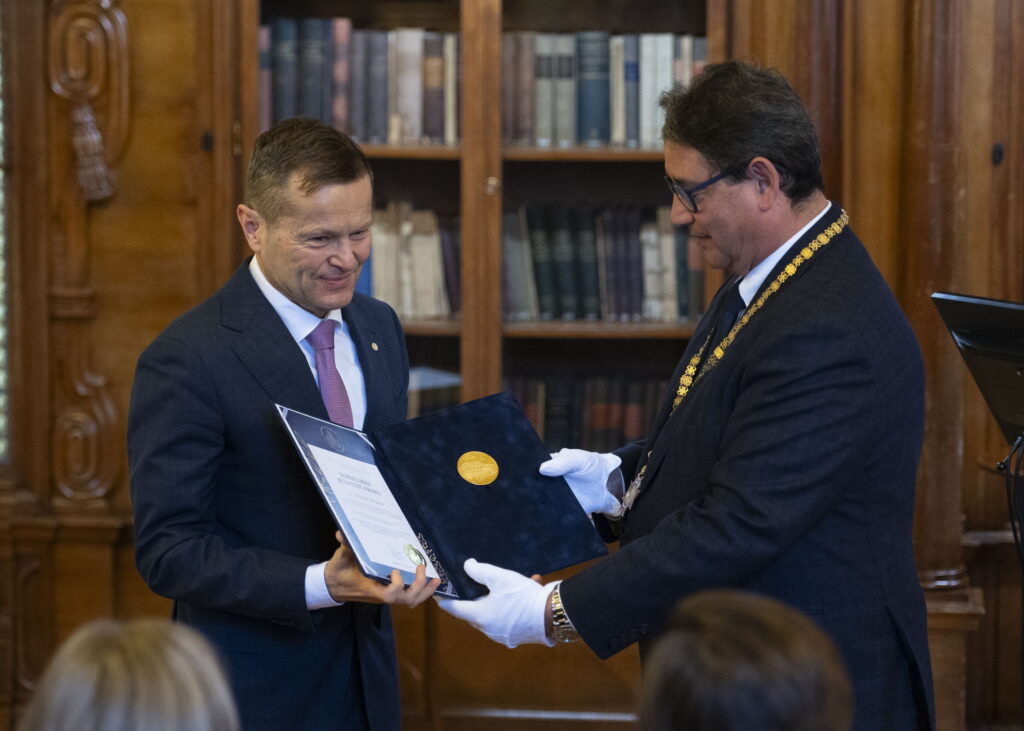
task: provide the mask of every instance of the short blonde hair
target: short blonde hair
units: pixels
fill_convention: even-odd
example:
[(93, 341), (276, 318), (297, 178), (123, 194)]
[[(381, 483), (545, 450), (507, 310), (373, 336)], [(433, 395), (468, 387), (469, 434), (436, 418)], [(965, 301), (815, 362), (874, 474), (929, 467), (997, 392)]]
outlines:
[(63, 643), (45, 671), (17, 727), (19, 731), (127, 731), (135, 729), (150, 731), (239, 731), (238, 712), (220, 661), (209, 643), (195, 630), (168, 620), (142, 619), (125, 622), (98, 619), (79, 628)]

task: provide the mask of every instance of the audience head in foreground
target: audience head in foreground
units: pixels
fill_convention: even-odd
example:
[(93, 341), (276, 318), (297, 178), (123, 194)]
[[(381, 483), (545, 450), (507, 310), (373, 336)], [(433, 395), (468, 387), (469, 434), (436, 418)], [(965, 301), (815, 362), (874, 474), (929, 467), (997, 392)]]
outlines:
[(654, 647), (646, 672), (640, 724), (641, 731), (846, 731), (851, 727), (852, 699), (850, 683), (836, 647), (811, 619), (781, 602), (761, 595), (735, 590), (707, 590), (690, 596), (676, 606), (667, 630)]
[(18, 725), (20, 731), (239, 731), (237, 710), (219, 661), (207, 641), (191, 628), (168, 620), (142, 619), (125, 622), (98, 620), (82, 626), (65, 641), (52, 659)]

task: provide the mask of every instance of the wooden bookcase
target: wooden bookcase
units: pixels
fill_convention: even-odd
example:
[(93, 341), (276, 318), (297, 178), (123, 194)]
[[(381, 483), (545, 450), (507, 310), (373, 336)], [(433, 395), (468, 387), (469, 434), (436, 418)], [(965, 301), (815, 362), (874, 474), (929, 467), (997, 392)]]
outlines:
[[(602, 148), (549, 149), (503, 146), (501, 131), (501, 45), (503, 30), (572, 31), (600, 28), (615, 32), (671, 31), (703, 34), (706, 11), (702, 0), (681, 3), (664, 0), (614, 1), (599, 5), (581, 0), (553, 4), (530, 0), (452, 0), (361, 3), (332, 0), (307, 0), (299, 6), (277, 0), (239, 0), (239, 142), (248, 151), (258, 131), (256, 47), (257, 24), (273, 14), (349, 16), (355, 27), (423, 26), (439, 30), (457, 30), (461, 33), (462, 106), (458, 147), (364, 146), (375, 169), (379, 200), (386, 200), (388, 188), (422, 200), (424, 190), (459, 197), (447, 205), (461, 217), (461, 266), (462, 314), (458, 322), (405, 321), (411, 355), (454, 366), (462, 376), (461, 400), (476, 398), (501, 390), (524, 340), (609, 340), (608, 357), (622, 359), (625, 368), (631, 355), (646, 359), (651, 341), (655, 353), (672, 353), (661, 365), (669, 373), (695, 323), (503, 323), (501, 284), (501, 214), (504, 207), (539, 201), (553, 203), (582, 199), (600, 204), (625, 203), (667, 206), (670, 202), (661, 179), (661, 151)], [(674, 350), (664, 346), (668, 340), (677, 343)]]

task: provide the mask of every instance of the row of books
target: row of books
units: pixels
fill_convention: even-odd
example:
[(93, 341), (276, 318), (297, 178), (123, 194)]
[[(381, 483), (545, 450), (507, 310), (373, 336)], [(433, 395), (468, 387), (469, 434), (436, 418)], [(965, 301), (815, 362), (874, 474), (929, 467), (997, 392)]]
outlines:
[(459, 35), (414, 28), (387, 30), (353, 29), (350, 17), (275, 17), (259, 29), (261, 128), (293, 115), (312, 116), (343, 130), (359, 142), (375, 144), (456, 144), (458, 140), (458, 93)]
[(672, 226), (669, 207), (649, 208), (612, 206), (603, 208), (580, 206), (528, 206), (503, 213), (503, 306), (505, 319), (512, 321), (549, 320), (627, 322), (651, 321), (671, 323), (698, 316), (703, 310), (704, 274), (701, 256), (683, 228)]
[(609, 145), (645, 148), (660, 148), (664, 114), (658, 103), (660, 93), (676, 85), (688, 86), (693, 75), (701, 71), (707, 60), (706, 37), (665, 33), (649, 33), (612, 35), (605, 31), (586, 31), (574, 33), (547, 33), (525, 31), (502, 34), (502, 130), (505, 143), (545, 147), (600, 146)]
[[(261, 128), (293, 115), (313, 116), (344, 131), (360, 142), (374, 144), (457, 144), (459, 137), (459, 34), (415, 28), (399, 28), (391, 30), (353, 29), (350, 17), (275, 17), (259, 29)], [(523, 31), (502, 34), (502, 132), (506, 144), (560, 147), (609, 145), (645, 148), (659, 148), (663, 113), (658, 104), (659, 94), (675, 85), (686, 85), (707, 61), (707, 46), (705, 37), (667, 33), (611, 34), (605, 31), (550, 33)]]
[(508, 379), (507, 388), (518, 400), (549, 451), (553, 452), (565, 447), (586, 449), (605, 452), (620, 447), (627, 442), (644, 438), (665, 396), (665, 382), (660, 379), (633, 379), (622, 376), (599, 376), (582, 379), (559, 377), (542, 378), (528, 377), (513, 377)]
[[(703, 312), (704, 274), (701, 256), (683, 228), (672, 226), (669, 208), (562, 206), (522, 206), (503, 214), (502, 253), (503, 314), (507, 321), (539, 321), (674, 322), (697, 317)], [(392, 201), (374, 214), (372, 256), (365, 264), (357, 289), (391, 304), (402, 319), (436, 319), (457, 316), (460, 310), (460, 237), (458, 216), (416, 209), (408, 201)]]
[(392, 201), (382, 210), (375, 211), (372, 227), (372, 255), (365, 264), (356, 289), (391, 304), (402, 319), (432, 319), (453, 317), (460, 311), (459, 250), (459, 221), (457, 216), (416, 209), (408, 201)]

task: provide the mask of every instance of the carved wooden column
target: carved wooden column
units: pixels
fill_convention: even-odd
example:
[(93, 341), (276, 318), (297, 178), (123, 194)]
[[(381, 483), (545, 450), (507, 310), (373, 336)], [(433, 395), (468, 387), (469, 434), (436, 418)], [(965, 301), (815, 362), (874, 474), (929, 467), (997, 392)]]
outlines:
[(966, 638), (976, 629), (982, 608), (980, 592), (970, 590), (962, 557), (963, 365), (929, 297), (936, 290), (958, 290), (964, 266), (962, 234), (965, 211), (959, 194), (961, 183), (959, 120), (962, 71), (960, 61), (964, 6), (952, 0), (912, 0), (908, 3), (907, 42), (909, 65), (907, 79), (901, 233), (903, 248), (903, 305), (922, 345), (926, 370), (926, 433), (918, 477), (915, 531), (915, 545), (919, 574), (929, 598), (929, 636), (932, 652), (940, 730), (964, 728)]
[(55, 383), (52, 447), (53, 505), (59, 511), (77, 512), (86, 507), (102, 510), (116, 478), (121, 450), (116, 414), (103, 377), (90, 369), (89, 325), (96, 315), (95, 293), (89, 279), (89, 208), (113, 196), (116, 180), (110, 165), (122, 152), (128, 120), (128, 61), (125, 17), (111, 0), (64, 0), (52, 4), (49, 17), (48, 82), (54, 96), (51, 106), (51, 155), (53, 216), (58, 222), (51, 244), (49, 305)]
[(96, 293), (90, 277), (92, 211), (115, 195), (117, 183), (112, 165), (119, 159), (128, 137), (128, 52), (126, 18), (112, 0), (54, 0), (48, 9), (46, 83), (49, 88), (48, 119), (51, 235), (48, 248), (48, 303), (51, 381), (50, 480), (44, 501), (55, 521), (53, 544), (48, 553), (47, 577), (52, 595), (43, 600), (51, 605), (51, 634), (57, 643), (78, 624), (93, 617), (113, 614), (116, 541), (125, 518), (115, 514), (110, 499), (121, 470), (124, 439), (118, 414), (107, 387), (107, 379), (92, 368), (92, 328), (97, 317)]

